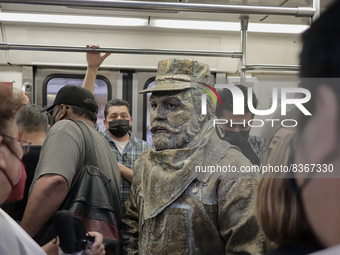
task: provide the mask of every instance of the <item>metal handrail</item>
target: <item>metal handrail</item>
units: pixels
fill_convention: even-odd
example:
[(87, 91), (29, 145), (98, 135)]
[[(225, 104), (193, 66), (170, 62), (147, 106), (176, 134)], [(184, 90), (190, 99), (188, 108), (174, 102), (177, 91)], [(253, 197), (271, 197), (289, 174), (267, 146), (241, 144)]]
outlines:
[(50, 45), (24, 44), (0, 43), (0, 50), (20, 50), (43, 51), (71, 52), (102, 52), (106, 53), (127, 54), (133, 54), (156, 55), (178, 55), (193, 56), (216, 57), (242, 58), (242, 52), (213, 51), (188, 50), (166, 49), (151, 49), (129, 48), (103, 48), (95, 49), (77, 46), (70, 46)]
[(279, 7), (261, 6), (239, 5), (204, 4), (198, 3), (185, 3), (159, 2), (137, 1), (125, 1), (103, 0), (99, 1), (95, 0), (20, 0), (22, 1), (15, 0), (0, 0), (0, 3), (28, 4), (61, 6), (76, 7), (106, 8), (117, 9), (125, 9), (161, 11), (178, 11), (195, 12), (218, 13), (246, 14), (275, 15), (287, 15), (299, 17), (312, 17), (317, 11), (315, 6), (307, 7)]
[(298, 65), (263, 65), (260, 64), (256, 65), (246, 65), (241, 67), (241, 71), (257, 70), (261, 70), (286, 71), (298, 71), (300, 70), (300, 66)]

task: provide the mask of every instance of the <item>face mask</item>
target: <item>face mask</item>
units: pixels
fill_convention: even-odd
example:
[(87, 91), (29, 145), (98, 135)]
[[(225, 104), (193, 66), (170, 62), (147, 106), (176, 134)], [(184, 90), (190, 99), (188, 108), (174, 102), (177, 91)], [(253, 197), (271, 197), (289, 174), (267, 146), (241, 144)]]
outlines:
[(130, 128), (129, 124), (129, 120), (117, 119), (119, 120), (114, 120), (109, 122), (109, 131), (113, 136), (118, 137), (123, 137), (128, 132)]
[(7, 174), (6, 171), (3, 171), (8, 180), (12, 187), (12, 190), (9, 196), (6, 200), (5, 203), (8, 202), (17, 201), (22, 199), (24, 194), (26, 178), (26, 173), (25, 168), (21, 160), (20, 159), (21, 164), (20, 165), (20, 171), (18, 179), (13, 183)]
[(60, 109), (60, 105), (55, 115), (53, 116), (52, 117), (53, 111), (52, 114), (49, 115), (49, 124), (51, 128), (55, 123), (56, 122), (55, 119)]

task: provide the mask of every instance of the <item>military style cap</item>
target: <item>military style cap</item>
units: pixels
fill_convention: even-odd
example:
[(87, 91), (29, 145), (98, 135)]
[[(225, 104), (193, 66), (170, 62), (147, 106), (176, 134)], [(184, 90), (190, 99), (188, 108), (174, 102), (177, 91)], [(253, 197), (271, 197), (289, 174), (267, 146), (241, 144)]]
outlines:
[(155, 84), (153, 87), (140, 91), (140, 93), (146, 93), (159, 91), (171, 91), (188, 89), (194, 85), (196, 86), (198, 82), (209, 84), (211, 76), (209, 66), (205, 64), (192, 60), (186, 59), (171, 59), (167, 60), (161, 61), (158, 64), (157, 76), (156, 77)]

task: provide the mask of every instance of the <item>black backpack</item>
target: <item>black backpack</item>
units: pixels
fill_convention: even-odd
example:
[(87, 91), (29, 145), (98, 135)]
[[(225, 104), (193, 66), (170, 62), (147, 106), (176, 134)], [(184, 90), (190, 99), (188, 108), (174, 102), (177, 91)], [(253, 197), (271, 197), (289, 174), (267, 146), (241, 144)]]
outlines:
[[(83, 133), (85, 142), (86, 151), (85, 160), (85, 165), (78, 173), (74, 179), (68, 193), (59, 210), (67, 210), (73, 215), (82, 219), (85, 225), (87, 231), (96, 231), (102, 234), (104, 238), (103, 243), (106, 249), (106, 254), (113, 254), (118, 255), (122, 254), (121, 229), (121, 212), (114, 209), (113, 205), (112, 190), (110, 185), (110, 181), (104, 173), (99, 169), (93, 148), (93, 143), (92, 136), (88, 128), (84, 123), (72, 120), (79, 126)], [(35, 239), (39, 245), (43, 245), (55, 238), (56, 233), (50, 220), (39, 233)]]

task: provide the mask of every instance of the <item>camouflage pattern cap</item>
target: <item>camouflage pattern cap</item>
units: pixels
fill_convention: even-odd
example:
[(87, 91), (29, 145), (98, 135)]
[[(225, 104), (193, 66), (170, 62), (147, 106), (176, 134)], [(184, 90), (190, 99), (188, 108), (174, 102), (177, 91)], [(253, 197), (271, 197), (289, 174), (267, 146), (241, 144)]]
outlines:
[(194, 85), (197, 86), (196, 82), (200, 82), (204, 83), (209, 84), (211, 76), (209, 68), (207, 64), (200, 63), (196, 61), (187, 59), (170, 59), (158, 62), (158, 68), (157, 75), (155, 80), (155, 84), (153, 87), (140, 91), (140, 93), (146, 93), (160, 91), (167, 91), (182, 90), (187, 89)]

